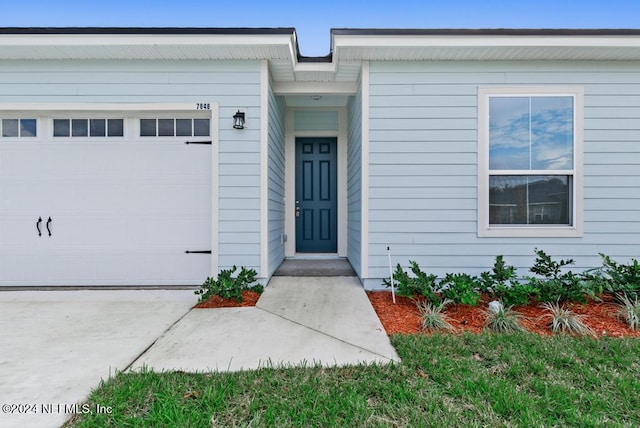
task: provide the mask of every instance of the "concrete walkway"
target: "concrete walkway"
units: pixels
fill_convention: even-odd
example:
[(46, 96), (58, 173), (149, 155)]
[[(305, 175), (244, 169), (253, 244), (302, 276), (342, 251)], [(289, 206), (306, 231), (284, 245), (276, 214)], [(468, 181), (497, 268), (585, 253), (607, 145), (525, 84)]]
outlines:
[[(140, 369), (143, 365), (153, 370), (218, 371), (254, 369), (259, 367), (321, 364), (327, 366), (367, 363), (388, 363), (399, 359), (356, 277), (273, 277), (256, 307), (231, 309), (191, 309), (197, 300), (192, 290), (140, 290), (0, 291), (0, 405), (15, 405), (0, 413), (0, 427), (58, 427), (71, 417), (100, 381), (128, 368)], [(112, 403), (99, 403), (106, 408)]]
[(160, 338), (151, 348), (134, 363), (133, 368), (147, 367), (156, 371), (167, 370), (202, 371), (233, 371), (269, 367), (310, 365), (319, 364), (325, 366), (346, 365), (362, 363), (388, 363), (399, 359), (356, 277), (273, 277), (255, 308), (201, 309), (193, 310)]

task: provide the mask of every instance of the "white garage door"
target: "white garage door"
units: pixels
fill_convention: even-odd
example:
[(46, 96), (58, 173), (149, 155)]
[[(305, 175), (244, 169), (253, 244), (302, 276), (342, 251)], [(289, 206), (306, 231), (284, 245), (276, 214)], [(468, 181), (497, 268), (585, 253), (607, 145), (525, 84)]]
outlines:
[(170, 285), (198, 285), (211, 273), (211, 256), (205, 253), (185, 253), (211, 250), (211, 183), (212, 179), (211, 144), (185, 144), (185, 142), (205, 142), (211, 139), (210, 112), (107, 113), (59, 112), (45, 114), (28, 112), (0, 113), (0, 286)]

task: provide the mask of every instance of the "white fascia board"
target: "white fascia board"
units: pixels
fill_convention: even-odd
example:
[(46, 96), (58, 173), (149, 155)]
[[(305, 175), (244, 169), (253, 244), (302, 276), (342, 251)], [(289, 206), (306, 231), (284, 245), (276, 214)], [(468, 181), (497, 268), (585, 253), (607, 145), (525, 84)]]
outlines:
[(275, 82), (273, 85), (274, 92), (279, 95), (306, 95), (310, 94), (325, 95), (352, 95), (356, 93), (357, 87), (357, 82)]
[(463, 35), (453, 36), (424, 35), (406, 36), (371, 35), (367, 36), (358, 36), (336, 35), (333, 42), (334, 46), (334, 52), (341, 48), (376, 47), (386, 48), (393, 47), (640, 47), (640, 36), (549, 36), (467, 36)]
[(199, 34), (193, 35), (133, 34), (113, 34), (109, 35), (97, 34), (17, 34), (13, 35), (1, 35), (0, 40), (0, 46), (129, 46), (133, 45), (146, 46), (179, 45), (219, 45), (236, 46), (241, 45), (276, 46), (295, 45), (295, 41), (292, 35), (229, 35), (221, 34), (213, 35)]

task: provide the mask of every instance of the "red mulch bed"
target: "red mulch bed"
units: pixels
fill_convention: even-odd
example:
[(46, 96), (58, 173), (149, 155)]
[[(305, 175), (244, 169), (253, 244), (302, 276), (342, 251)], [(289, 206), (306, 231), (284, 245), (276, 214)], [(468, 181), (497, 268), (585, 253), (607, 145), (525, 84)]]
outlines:
[(213, 308), (236, 307), (250, 307), (254, 306), (262, 294), (252, 291), (245, 290), (241, 292), (243, 297), (242, 302), (238, 302), (234, 299), (224, 299), (219, 296), (215, 295), (208, 300), (197, 304), (194, 308)]
[[(410, 334), (421, 333), (421, 318), (415, 303), (407, 297), (396, 296), (396, 305), (392, 301), (392, 297), (389, 291), (367, 292), (369, 299), (388, 334)], [(620, 337), (640, 337), (640, 331), (633, 331), (622, 321), (616, 317), (616, 306), (608, 299), (603, 298), (604, 302), (590, 302), (586, 304), (568, 304), (569, 308), (576, 313), (585, 315), (584, 323), (594, 330), (595, 334), (599, 337), (605, 336)], [(447, 306), (446, 314), (457, 332), (467, 331), (478, 334), (482, 332), (486, 316), (483, 311), (487, 310), (487, 299), (483, 298), (481, 303), (476, 307), (459, 304)], [(526, 317), (521, 324), (529, 331), (546, 336), (552, 334), (546, 325), (549, 320), (540, 318), (548, 312), (536, 305), (529, 305), (512, 308)]]

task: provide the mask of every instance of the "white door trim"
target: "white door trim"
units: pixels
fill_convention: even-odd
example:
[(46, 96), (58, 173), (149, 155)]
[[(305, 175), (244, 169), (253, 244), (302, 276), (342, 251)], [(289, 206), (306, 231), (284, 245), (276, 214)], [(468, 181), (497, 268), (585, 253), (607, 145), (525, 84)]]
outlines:
[[(338, 249), (337, 256), (346, 257), (347, 253), (347, 138), (348, 134), (347, 123), (347, 113), (346, 108), (329, 109), (338, 112), (339, 122), (338, 131), (294, 131), (294, 116), (296, 110), (311, 110), (307, 108), (288, 108), (286, 112), (285, 157), (285, 230), (288, 239), (285, 245), (285, 257), (296, 257), (295, 212), (295, 142), (297, 137), (333, 137), (337, 139), (338, 157), (338, 227), (337, 231)], [(324, 108), (319, 110), (328, 110)]]

